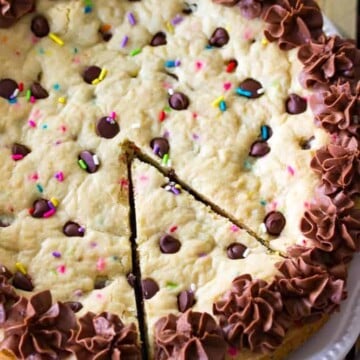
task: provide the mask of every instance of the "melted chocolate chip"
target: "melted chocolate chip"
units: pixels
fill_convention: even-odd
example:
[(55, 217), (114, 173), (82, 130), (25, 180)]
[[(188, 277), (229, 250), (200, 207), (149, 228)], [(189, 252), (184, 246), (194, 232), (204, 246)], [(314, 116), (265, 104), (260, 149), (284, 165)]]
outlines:
[(157, 32), (153, 37), (150, 43), (151, 46), (156, 47), (154, 46), (159, 46), (166, 45), (167, 43), (166, 34), (163, 32)]
[[(31, 151), (27, 146), (18, 143), (14, 143), (12, 146), (11, 151), (13, 155), (21, 155), (22, 157), (22, 158), (28, 155)], [(20, 157), (19, 159), (16, 160), (20, 160)]]
[(66, 236), (71, 237), (83, 237), (85, 232), (83, 227), (82, 227), (78, 224), (76, 222), (68, 221), (63, 227), (63, 232)]
[(165, 235), (161, 237), (160, 242), (160, 249), (162, 253), (167, 254), (172, 254), (176, 253), (180, 250), (181, 246), (181, 242), (177, 239), (173, 237), (170, 235)]
[(18, 87), (18, 85), (14, 80), (10, 79), (4, 79), (0, 80), (0, 97), (9, 100), (14, 93), (15, 91)]
[(166, 154), (168, 154), (170, 149), (169, 143), (167, 139), (165, 138), (159, 137), (151, 140), (150, 145), (154, 153), (155, 154), (161, 158)]
[(134, 288), (136, 281), (136, 277), (133, 273), (129, 273), (127, 276), (127, 280), (129, 284), (132, 288)]
[(268, 234), (275, 236), (281, 235), (280, 234), (284, 228), (286, 223), (286, 220), (283, 214), (277, 211), (273, 211), (269, 213), (265, 217), (264, 221), (266, 229)]
[(42, 87), (42, 86), (39, 82), (35, 82), (30, 86), (31, 94), (37, 99), (44, 99), (48, 97), (49, 95), (49, 94), (46, 89)]
[(178, 308), (180, 312), (185, 312), (194, 305), (195, 301), (194, 293), (190, 291), (185, 290), (180, 293), (179, 294), (177, 298)]
[(31, 30), (35, 36), (36, 36), (40, 38), (45, 37), (49, 34), (50, 30), (49, 24), (46, 18), (42, 15), (37, 15), (32, 19), (31, 26)]
[(151, 278), (147, 278), (147, 279), (142, 280), (142, 284), (143, 296), (145, 299), (150, 299), (159, 291), (159, 287), (157, 283), (152, 279)]
[(97, 276), (95, 279), (94, 285), (94, 289), (102, 289), (106, 287), (107, 285), (108, 279), (109, 281), (108, 277), (104, 276)]
[(83, 78), (86, 83), (90, 84), (99, 77), (102, 70), (100, 67), (96, 66), (89, 66), (88, 69), (87, 67), (83, 73)]
[(216, 47), (221, 47), (228, 43), (229, 41), (229, 35), (226, 29), (225, 29), (221, 27), (217, 27), (211, 36), (210, 40), (209, 41), (209, 45)]
[(248, 98), (253, 98), (253, 99), (261, 97), (264, 93), (264, 91), (261, 83), (251, 78), (247, 78), (239, 84), (239, 88), (237, 91), (238, 95), (244, 96)]
[(249, 153), (250, 156), (255, 157), (262, 157), (269, 153), (271, 149), (266, 141), (258, 140), (251, 145), (251, 147)]
[(184, 110), (188, 108), (189, 104), (189, 98), (184, 94), (180, 92), (176, 92), (170, 96), (169, 100), (169, 104), (172, 109), (177, 110)]
[(79, 156), (78, 159), (83, 161), (85, 163), (86, 167), (87, 168), (83, 170), (85, 170), (89, 173), (94, 173), (98, 170), (99, 166), (98, 160), (96, 155), (93, 152), (85, 150), (86, 151), (82, 151)]
[(63, 303), (65, 304), (63, 305), (69, 306), (74, 313), (76, 313), (80, 311), (83, 307), (83, 306), (80, 302), (72, 301), (68, 301)]
[(96, 125), (96, 133), (101, 137), (108, 139), (110, 139), (114, 137), (119, 133), (120, 129), (119, 125), (115, 120), (110, 117), (101, 117), (103, 118), (99, 119)]
[(296, 94), (290, 94), (286, 101), (286, 109), (287, 113), (292, 114), (299, 114), (305, 112), (307, 108), (307, 100), (301, 97)]
[(13, 275), (8, 269), (7, 267), (1, 264), (0, 265), (0, 276), (2, 276), (6, 278), (6, 279), (10, 279)]
[(231, 243), (227, 248), (227, 254), (228, 258), (233, 260), (238, 259), (242, 259), (244, 258), (244, 254), (247, 248), (247, 247), (242, 244), (238, 243)]
[(32, 217), (37, 218), (42, 218), (44, 214), (48, 212), (51, 208), (49, 205), (49, 201), (45, 199), (37, 199), (33, 204), (33, 211), (31, 214)]
[(29, 275), (25, 275), (22, 273), (18, 271), (13, 276), (12, 284), (15, 288), (20, 289), (26, 291), (32, 291), (34, 288), (32, 281)]

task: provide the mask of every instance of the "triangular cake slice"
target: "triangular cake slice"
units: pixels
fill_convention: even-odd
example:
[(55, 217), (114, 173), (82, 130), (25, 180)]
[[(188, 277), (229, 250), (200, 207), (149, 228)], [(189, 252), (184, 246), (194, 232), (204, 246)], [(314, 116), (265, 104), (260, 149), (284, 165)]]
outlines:
[(196, 311), (212, 313), (213, 303), (230, 288), (232, 280), (239, 275), (250, 274), (255, 278), (271, 281), (277, 272), (275, 265), (280, 259), (278, 255), (269, 254), (268, 250), (255, 239), (226, 219), (216, 214), (177, 185), (165, 177), (155, 168), (139, 160), (134, 160), (132, 168), (132, 179), (134, 188), (137, 230), (137, 246), (140, 265), (149, 344), (153, 344), (154, 324), (162, 317), (172, 313), (184, 312), (190, 308)]

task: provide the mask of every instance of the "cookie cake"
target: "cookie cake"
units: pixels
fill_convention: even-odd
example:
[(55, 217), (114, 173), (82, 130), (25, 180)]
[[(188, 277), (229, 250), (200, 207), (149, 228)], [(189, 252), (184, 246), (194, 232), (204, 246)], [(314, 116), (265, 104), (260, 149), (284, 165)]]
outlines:
[(283, 359), (321, 327), (346, 297), (347, 268), (355, 252), (360, 250), (359, 176), (360, 54), (353, 41), (324, 34), (322, 14), (315, 0), (106, 0), (0, 0), (0, 359), (157, 359), (208, 360)]

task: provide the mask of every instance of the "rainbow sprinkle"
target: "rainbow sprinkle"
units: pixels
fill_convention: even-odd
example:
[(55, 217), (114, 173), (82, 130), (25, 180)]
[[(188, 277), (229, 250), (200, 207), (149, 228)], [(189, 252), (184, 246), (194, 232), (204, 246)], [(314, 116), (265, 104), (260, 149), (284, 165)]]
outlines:
[(49, 33), (49, 35), (48, 35), (51, 40), (60, 46), (63, 46), (64, 44), (64, 42), (60, 37), (53, 33)]

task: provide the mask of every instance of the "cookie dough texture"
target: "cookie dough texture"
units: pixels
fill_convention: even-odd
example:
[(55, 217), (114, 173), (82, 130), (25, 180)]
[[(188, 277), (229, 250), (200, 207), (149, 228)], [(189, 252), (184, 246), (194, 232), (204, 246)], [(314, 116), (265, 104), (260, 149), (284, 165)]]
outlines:
[[(226, 219), (215, 214), (203, 204), (197, 201), (184, 190), (178, 195), (174, 195), (171, 191), (167, 191), (163, 186), (169, 181), (154, 168), (135, 159), (132, 169), (135, 197), (137, 228), (137, 243), (142, 279), (152, 279), (159, 285), (159, 291), (150, 298), (144, 300), (149, 342), (152, 343), (154, 323), (160, 318), (170, 313), (179, 313), (178, 302), (178, 295), (183, 291), (191, 291), (194, 295), (195, 303), (192, 309), (196, 311), (212, 313), (212, 305), (231, 285), (231, 279), (242, 274), (251, 274), (253, 277), (271, 281), (277, 271), (274, 265), (281, 260), (278, 256), (269, 254), (267, 249), (243, 230), (238, 228)], [(175, 253), (163, 253), (159, 247), (160, 239), (166, 235), (170, 235), (180, 241), (182, 247)], [(227, 248), (234, 243), (241, 244), (248, 248), (246, 258), (230, 259), (227, 254)]]

